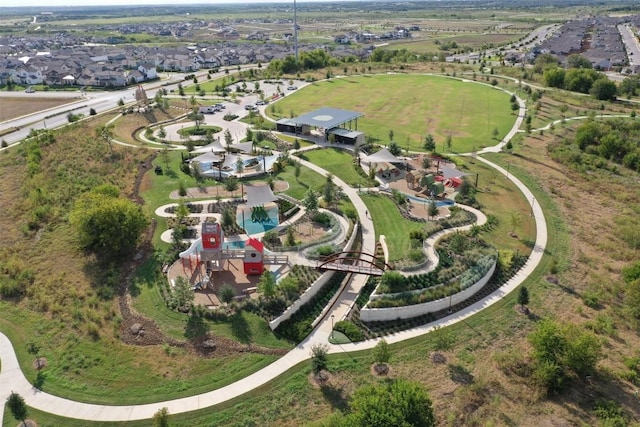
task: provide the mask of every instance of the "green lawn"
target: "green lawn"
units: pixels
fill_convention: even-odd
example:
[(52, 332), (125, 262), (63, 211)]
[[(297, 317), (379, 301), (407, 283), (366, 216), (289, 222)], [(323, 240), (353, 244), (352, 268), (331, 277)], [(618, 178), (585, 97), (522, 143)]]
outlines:
[[(444, 77), (421, 75), (376, 75), (372, 76), (355, 76), (316, 83), (290, 94), (278, 102), (279, 111), (286, 112), (293, 111), (297, 116), (324, 106), (359, 111), (365, 115), (358, 120), (358, 130), (365, 132), (369, 138), (373, 138), (384, 144), (389, 143), (389, 131), (393, 130), (395, 141), (404, 149), (407, 145), (413, 150), (421, 150), (424, 137), (430, 133), (435, 137), (438, 151), (442, 151), (447, 136), (452, 135), (452, 152), (467, 152), (494, 144), (491, 131), (497, 127), (500, 137), (506, 134), (517, 117), (511, 112), (508, 94), (487, 86)], [(271, 108), (266, 111), (272, 115)]]
[[(290, 425), (305, 425), (312, 419), (319, 420), (336, 408), (332, 404), (345, 402), (340, 398), (312, 386), (309, 381), (310, 361), (297, 365), (282, 375), (262, 387), (227, 403), (193, 412), (170, 416), (171, 427), (192, 427), (216, 425), (234, 426), (255, 425), (281, 425), (285, 421)], [(512, 308), (516, 302), (517, 292), (513, 292), (504, 299), (463, 322), (458, 323), (441, 331), (453, 337), (454, 344), (449, 354), (466, 356), (471, 370), (479, 369), (478, 359), (486, 356), (487, 342), (503, 342), (513, 336), (526, 334), (535, 323), (520, 315)], [(533, 190), (538, 201), (548, 215), (549, 237), (547, 252), (552, 256), (545, 256), (542, 263), (525, 282), (531, 294), (531, 309), (533, 313), (543, 312), (541, 297), (552, 290), (552, 286), (543, 279), (550, 267), (553, 256), (562, 266), (568, 262), (569, 246), (569, 236), (558, 208), (531, 176), (518, 175)], [(436, 340), (431, 337), (420, 337), (391, 345), (393, 369), (399, 372), (410, 372), (415, 380), (434, 387), (433, 382), (442, 380), (434, 376), (434, 368), (416, 370), (415, 366), (423, 366), (424, 354), (436, 349)], [(372, 357), (370, 351), (364, 351), (329, 356), (329, 370), (338, 377), (347, 380), (346, 389), (351, 390), (358, 386), (376, 381), (370, 372)], [(134, 421), (123, 423), (101, 423), (62, 418), (29, 408), (29, 417), (35, 419), (41, 427), (114, 427), (118, 426), (137, 427), (150, 426), (150, 420)], [(17, 423), (6, 408), (2, 427), (15, 427)], [(433, 398), (436, 405), (447, 397), (434, 393)], [(478, 387), (474, 384), (470, 386), (460, 386), (463, 392), (469, 391), (469, 387)], [(23, 349), (23, 357), (29, 357)]]
[(321, 167), (337, 177), (341, 179), (351, 186), (356, 187), (360, 182), (363, 186), (367, 186), (368, 180), (359, 175), (355, 168), (353, 156), (351, 152), (337, 148), (327, 148), (307, 151), (301, 154), (303, 158)]
[(409, 233), (414, 230), (422, 230), (426, 224), (404, 219), (400, 214), (394, 202), (389, 198), (382, 196), (375, 196), (363, 194), (361, 199), (364, 201), (373, 220), (377, 240), (380, 235), (384, 235), (389, 252), (389, 261), (393, 262), (407, 259), (410, 251)]
[(289, 189), (285, 193), (301, 201), (305, 196), (309, 188), (313, 188), (317, 193), (326, 180), (322, 175), (306, 167), (301, 166), (300, 171), (300, 175), (297, 180), (295, 176), (295, 168), (292, 166), (287, 166), (284, 171), (275, 176), (276, 179), (287, 181), (289, 184)]

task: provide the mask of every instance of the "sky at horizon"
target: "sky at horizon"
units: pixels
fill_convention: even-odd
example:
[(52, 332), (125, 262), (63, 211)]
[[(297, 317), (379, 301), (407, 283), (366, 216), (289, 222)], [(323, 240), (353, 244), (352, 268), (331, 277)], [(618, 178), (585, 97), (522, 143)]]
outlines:
[[(147, 5), (188, 4), (209, 4), (213, 5), (220, 4), (235, 4), (258, 3), (293, 3), (293, 0), (197, 0), (187, 0), (185, 1), (175, 0), (83, 0), (4, 0), (0, 3), (0, 7), (42, 7), (45, 11), (47, 7), (80, 6), (100, 6), (111, 5), (115, 6), (124, 5)], [(309, 2), (319, 2), (328, 0), (296, 0), (300, 3)], [(329, 0), (332, 1), (340, 1), (338, 0)]]

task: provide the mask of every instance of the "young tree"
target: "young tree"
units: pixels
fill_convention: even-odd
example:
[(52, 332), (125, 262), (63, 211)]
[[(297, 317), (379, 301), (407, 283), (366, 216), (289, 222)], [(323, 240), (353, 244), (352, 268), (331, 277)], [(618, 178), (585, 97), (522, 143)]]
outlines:
[(233, 176), (228, 176), (224, 181), (224, 186), (225, 190), (232, 193), (236, 191), (238, 188), (238, 181), (237, 177)]
[(497, 127), (493, 127), (495, 128), (492, 131), (492, 135), (493, 139), (497, 139), (498, 135), (499, 135), (499, 131)]
[(161, 126), (158, 131), (158, 137), (160, 138), (161, 142), (165, 142), (164, 141), (167, 136), (166, 130), (165, 130), (163, 126)]
[(295, 246), (296, 242), (295, 237), (294, 227), (290, 225), (290, 226), (287, 227), (286, 241), (286, 245), (289, 246)]
[(394, 132), (391, 128), (388, 133), (390, 143), (391, 142), (392, 142), (394, 138)]
[(32, 355), (35, 359), (36, 363), (36, 367), (38, 370), (41, 368), (39, 354), (41, 349), (40, 345), (34, 342), (29, 342), (27, 345), (27, 352)]
[(171, 297), (169, 304), (172, 308), (182, 312), (187, 312), (193, 304), (195, 296), (193, 290), (191, 289), (191, 285), (185, 277), (181, 276), (176, 278)]
[(23, 398), (19, 394), (12, 392), (7, 399), (7, 405), (13, 416), (17, 420), (22, 422), (25, 427), (26, 425), (25, 421), (27, 417), (27, 407), (25, 402)]
[(373, 350), (374, 362), (379, 365), (383, 365), (388, 363), (390, 359), (391, 355), (389, 345), (386, 340), (382, 339), (376, 345)]
[(229, 148), (229, 147), (233, 142), (233, 138), (231, 133), (229, 129), (226, 129), (224, 133), (224, 138), (227, 148), (228, 150)]
[(402, 150), (399, 144), (394, 141), (391, 141), (388, 146), (388, 149), (391, 154), (395, 156), (399, 156), (401, 154)]
[(302, 202), (303, 206), (309, 211), (312, 212), (316, 212), (318, 209), (318, 199), (317, 195), (313, 189), (309, 188)]
[(438, 216), (439, 212), (438, 206), (434, 200), (433, 199), (430, 203), (429, 201), (428, 211), (428, 215), (429, 219)]
[(154, 414), (153, 419), (153, 427), (169, 427), (169, 413), (168, 408), (164, 407), (163, 407)]
[(517, 302), (520, 305), (525, 309), (529, 302), (529, 294), (528, 290), (526, 286), (522, 286), (519, 290)]
[(516, 229), (520, 227), (522, 223), (522, 217), (519, 211), (513, 211), (510, 216), (509, 219), (511, 227), (511, 235), (515, 235), (515, 233)]
[(242, 200), (244, 198), (244, 194), (243, 181), (241, 180), (242, 174), (244, 170), (244, 165), (243, 161), (239, 155), (238, 157), (235, 164), (235, 170), (239, 177), (241, 185), (241, 196)]
[(258, 285), (258, 290), (265, 298), (269, 299), (273, 298), (276, 294), (276, 283), (274, 278), (270, 271), (266, 270), (261, 276)]
[(436, 422), (431, 401), (426, 391), (420, 384), (406, 380), (398, 379), (393, 381), (378, 385), (369, 385), (358, 388), (354, 394), (349, 405), (350, 410), (344, 425), (352, 427), (419, 426), (424, 427), (436, 426)]
[(445, 143), (446, 147), (448, 151), (451, 151), (452, 147), (452, 137), (450, 133), (449, 133), (446, 138)]
[(218, 292), (219, 297), (222, 302), (228, 305), (234, 299), (235, 295), (235, 290), (229, 285), (225, 283), (221, 287)]
[(422, 157), (422, 168), (424, 169), (428, 169), (431, 165), (431, 160), (429, 156), (425, 155), (423, 156)]
[(423, 145), (424, 149), (431, 152), (435, 151), (436, 147), (436, 143), (435, 139), (432, 134), (428, 134), (425, 138), (425, 141)]
[(199, 130), (201, 125), (204, 120), (204, 114), (200, 113), (198, 109), (194, 108), (187, 116), (187, 119), (193, 121), (195, 124), (197, 130)]
[(112, 123), (110, 124), (102, 125), (96, 128), (96, 136), (103, 140), (109, 147), (112, 154), (113, 152), (113, 148), (112, 143), (114, 131), (114, 124)]
[(328, 346), (321, 344), (316, 344), (311, 347), (312, 365), (312, 370), (317, 380), (323, 380), (322, 375), (322, 371), (327, 370), (328, 366), (328, 360), (327, 356), (328, 352)]

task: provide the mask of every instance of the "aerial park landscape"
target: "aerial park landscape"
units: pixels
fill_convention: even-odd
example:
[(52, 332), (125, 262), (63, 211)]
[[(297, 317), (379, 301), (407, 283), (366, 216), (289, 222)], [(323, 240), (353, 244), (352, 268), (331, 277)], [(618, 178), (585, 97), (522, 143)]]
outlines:
[[(590, 425), (634, 425), (637, 421), (637, 94), (621, 95), (634, 73), (622, 73), (619, 81), (569, 55), (563, 78), (591, 78), (588, 94), (557, 83), (562, 65), (543, 55), (529, 63), (506, 64), (504, 51), (484, 45), (479, 59), (333, 59), (322, 49), (267, 62), (163, 72), (149, 81), (109, 90), (75, 85), (4, 84), (1, 152), (3, 219), (0, 256), (0, 392), (7, 398), (2, 425), (391, 425), (413, 417), (410, 425), (536, 425), (559, 420)], [(404, 393), (406, 408), (372, 403), (373, 395), (393, 401), (394, 393)], [(406, 39), (381, 44), (372, 51), (405, 52)], [(536, 27), (521, 30), (504, 46), (526, 39)], [(303, 11), (308, 23), (318, 10)], [(618, 96), (607, 98), (611, 81)]]

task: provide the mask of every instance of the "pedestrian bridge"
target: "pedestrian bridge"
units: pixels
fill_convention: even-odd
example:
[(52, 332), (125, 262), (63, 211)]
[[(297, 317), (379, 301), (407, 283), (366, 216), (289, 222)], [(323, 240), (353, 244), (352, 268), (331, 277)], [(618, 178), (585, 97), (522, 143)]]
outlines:
[(394, 269), (381, 258), (365, 252), (352, 251), (335, 253), (323, 258), (316, 265), (316, 269), (323, 271), (329, 270), (377, 276), (381, 276), (386, 270), (392, 270)]

